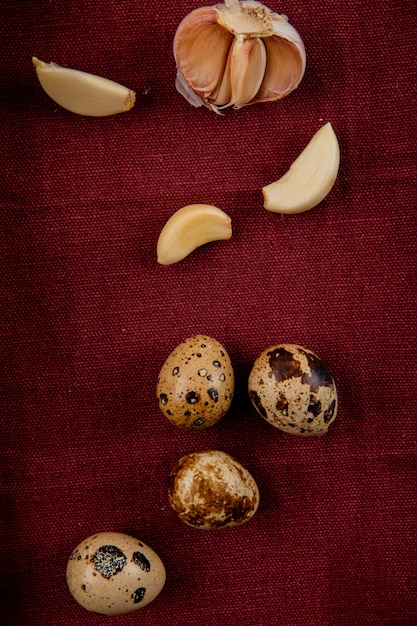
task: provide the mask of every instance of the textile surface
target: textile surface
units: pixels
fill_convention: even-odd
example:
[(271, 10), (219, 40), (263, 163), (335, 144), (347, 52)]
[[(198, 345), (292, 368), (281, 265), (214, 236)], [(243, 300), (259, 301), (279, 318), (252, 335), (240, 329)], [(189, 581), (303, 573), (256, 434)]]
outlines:
[[(201, 5), (195, 0), (153, 3), (114, 0), (2, 1), (1, 6), (1, 195), (0, 199), (1, 345), (1, 497), (0, 622), (5, 625), (300, 626), (383, 624), (404, 626), (417, 623), (416, 340), (416, 4), (413, 0), (292, 2), (270, 1), (269, 8), (285, 15), (302, 36), (307, 52), (307, 71), (298, 89), (281, 101), (228, 111), (222, 117), (204, 108), (194, 109), (175, 89), (174, 33), (183, 16)], [(88, 612), (75, 602), (66, 587), (65, 570), (70, 553), (83, 539), (103, 529), (127, 533), (149, 544), (162, 558), (168, 572), (165, 588), (153, 603), (128, 616), (104, 618)], [(305, 438), (285, 434), (262, 419), (250, 403), (246, 382), (255, 358), (265, 349), (281, 342), (307, 347), (322, 358), (335, 379), (339, 397), (338, 415), (326, 436)], [(173, 465), (184, 453), (215, 448), (231, 454), (251, 472), (260, 488), (260, 507), (251, 521), (239, 528), (211, 532), (191, 528), (179, 520), (167, 502), (167, 479)], [(199, 333), (216, 338), (227, 348), (236, 375), (235, 395), (230, 411), (216, 426), (199, 432), (179, 430), (162, 415), (155, 397), (156, 379), (167, 356), (183, 339)], [(281, 177), (316, 132), (330, 120), (340, 143), (340, 171), (332, 191), (319, 206), (302, 214), (281, 216), (264, 210), (261, 187)], [(113, 79), (137, 91), (137, 103), (131, 111), (105, 118), (82, 117), (60, 108), (41, 90), (31, 56)], [(233, 238), (202, 246), (178, 264), (163, 267), (156, 262), (156, 243), (164, 223), (178, 208), (191, 203), (216, 204), (232, 218)]]

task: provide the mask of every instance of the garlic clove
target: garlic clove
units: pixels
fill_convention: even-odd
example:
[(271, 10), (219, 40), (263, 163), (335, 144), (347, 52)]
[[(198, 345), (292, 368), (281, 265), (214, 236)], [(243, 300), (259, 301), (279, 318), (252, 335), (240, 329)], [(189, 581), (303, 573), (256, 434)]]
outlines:
[[(223, 76), (221, 82), (217, 91), (213, 93), (209, 103), (215, 111), (220, 111), (221, 108), (229, 106), (232, 96), (231, 69), (231, 64), (232, 56), (233, 55), (229, 54), (227, 60), (226, 65), (223, 72)], [(200, 103), (204, 104), (204, 100)]]
[[(254, 102), (264, 102), (274, 100), (281, 99), (293, 91), (300, 82), (304, 72), (302, 57), (298, 54), (298, 50), (292, 42), (286, 41), (276, 36), (263, 39), (265, 45), (268, 62), (266, 68), (263, 80), (258, 91), (254, 97)], [(276, 70), (278, 66), (280, 69), (279, 76)]]
[(98, 117), (112, 115), (130, 110), (134, 105), (136, 96), (135, 92), (111, 80), (78, 70), (62, 67), (54, 63), (46, 63), (33, 56), (32, 61), (35, 67), (39, 81), (44, 90), (57, 104), (70, 111), (81, 115)]
[(232, 235), (231, 218), (216, 206), (203, 204), (192, 204), (181, 208), (172, 215), (165, 224), (159, 236), (157, 244), (157, 262), (162, 265), (170, 265), (182, 260), (198, 247), (213, 241), (230, 239)]
[(230, 80), (232, 93), (229, 104), (233, 104), (236, 108), (244, 106), (252, 100), (256, 95), (262, 82), (265, 71), (266, 63), (266, 52), (265, 47), (261, 39), (257, 38), (244, 39), (238, 37), (234, 42), (231, 53), (230, 74)]
[(264, 208), (270, 211), (280, 213), (298, 213), (306, 211), (314, 207), (326, 197), (334, 185), (339, 170), (340, 156), (339, 143), (330, 121), (318, 130), (287, 172), (277, 181), (262, 188), (264, 199)]
[(195, 10), (180, 24), (174, 42), (174, 53), (179, 71), (190, 87), (204, 98), (211, 98), (213, 93), (217, 91), (222, 81), (223, 71), (226, 65), (230, 47), (233, 41), (233, 35), (217, 25), (217, 15), (215, 9), (203, 7)]
[(177, 89), (194, 107), (203, 105), (219, 113), (223, 109), (231, 106), (238, 108), (250, 104), (280, 99), (292, 92), (299, 84), (305, 72), (306, 58), (305, 50), (301, 37), (285, 16), (276, 14), (259, 2), (252, 0), (225, 0), (224, 4), (219, 4), (194, 10), (181, 21), (174, 38), (174, 54), (178, 70), (176, 84)]

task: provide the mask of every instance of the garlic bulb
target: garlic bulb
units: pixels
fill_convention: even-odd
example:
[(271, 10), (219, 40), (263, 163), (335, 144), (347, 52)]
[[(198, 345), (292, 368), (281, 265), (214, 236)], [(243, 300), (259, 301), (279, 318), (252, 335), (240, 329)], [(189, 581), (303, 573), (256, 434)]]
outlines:
[(203, 105), (218, 113), (226, 107), (240, 108), (249, 104), (278, 100), (292, 92), (299, 84), (304, 74), (306, 61), (305, 49), (299, 34), (289, 23), (286, 16), (274, 13), (259, 2), (251, 0), (225, 0), (225, 3), (196, 9), (186, 16), (180, 24), (174, 37), (174, 55), (177, 66), (176, 89), (195, 107)]

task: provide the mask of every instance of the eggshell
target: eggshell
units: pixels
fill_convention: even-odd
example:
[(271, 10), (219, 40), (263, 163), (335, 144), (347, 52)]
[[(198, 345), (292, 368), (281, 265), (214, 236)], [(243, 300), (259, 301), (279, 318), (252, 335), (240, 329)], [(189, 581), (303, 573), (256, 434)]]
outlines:
[(217, 423), (227, 412), (232, 402), (234, 390), (234, 374), (231, 362), (226, 350), (216, 339), (203, 335), (196, 335), (185, 340), (172, 351), (161, 368), (157, 382), (156, 394), (160, 409), (170, 422), (183, 429), (204, 429)]
[(89, 611), (105, 615), (120, 615), (129, 613), (145, 606), (155, 599), (165, 585), (166, 573), (162, 561), (154, 551), (142, 542), (126, 534), (114, 532), (101, 532), (87, 538), (74, 550), (67, 564), (66, 577), (69, 590), (77, 602)]
[(319, 435), (324, 434), (336, 417), (338, 402), (335, 382), (322, 361), (315, 353), (298, 345), (288, 344), (279, 344), (266, 349), (256, 360), (250, 373), (248, 384), (251, 401), (260, 415), (277, 428), (288, 433), (304, 436)]
[(182, 521), (191, 526), (201, 529), (219, 529), (239, 526), (250, 520), (257, 510), (259, 503), (259, 490), (253, 477), (238, 461), (229, 455), (219, 450), (208, 450), (187, 454), (177, 461), (170, 474), (168, 494), (170, 505)]

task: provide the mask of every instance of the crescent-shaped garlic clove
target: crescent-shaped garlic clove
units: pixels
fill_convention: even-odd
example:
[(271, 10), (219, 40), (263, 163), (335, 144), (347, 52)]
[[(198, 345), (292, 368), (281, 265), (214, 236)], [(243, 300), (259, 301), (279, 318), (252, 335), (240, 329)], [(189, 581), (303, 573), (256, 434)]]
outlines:
[(287, 172), (278, 180), (262, 188), (264, 199), (264, 208), (270, 211), (285, 214), (298, 213), (306, 211), (316, 206), (327, 196), (334, 184), (339, 170), (340, 156), (339, 143), (330, 121), (318, 130)]
[(226, 240), (231, 238), (232, 234), (231, 220), (229, 216), (216, 206), (203, 204), (191, 204), (183, 207), (174, 213), (165, 224), (159, 236), (157, 244), (157, 262), (162, 265), (170, 265), (182, 260), (197, 248), (207, 243), (219, 240)]
[(33, 56), (32, 61), (35, 67), (39, 81), (44, 90), (57, 104), (70, 111), (81, 115), (99, 117), (112, 115), (130, 110), (134, 105), (136, 96), (135, 92), (114, 81), (78, 70), (62, 67), (54, 63), (46, 63)]

